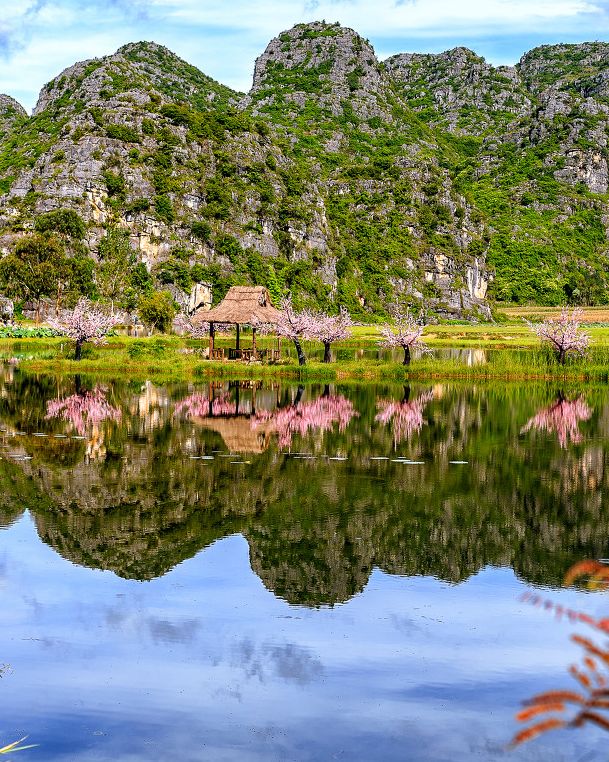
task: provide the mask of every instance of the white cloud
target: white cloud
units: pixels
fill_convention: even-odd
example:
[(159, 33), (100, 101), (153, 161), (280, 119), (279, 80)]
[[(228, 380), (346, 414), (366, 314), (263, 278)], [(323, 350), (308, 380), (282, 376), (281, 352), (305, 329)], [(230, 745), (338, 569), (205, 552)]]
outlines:
[(260, 0), (256, 3), (242, 0), (109, 0), (17, 0), (3, 5), (0, 21), (0, 51), (6, 63), (0, 57), (0, 91), (9, 92), (31, 108), (42, 85), (75, 61), (111, 53), (124, 42), (146, 39), (162, 43), (216, 79), (238, 90), (249, 89), (254, 61), (272, 37), (296, 23), (325, 18), (353, 28), (373, 42), (380, 57), (407, 50), (440, 50), (460, 44), (473, 46), (496, 63), (513, 63), (528, 46), (561, 40), (609, 38), (609, 0), (419, 0), (376, 0), (373, 6), (369, 0)]

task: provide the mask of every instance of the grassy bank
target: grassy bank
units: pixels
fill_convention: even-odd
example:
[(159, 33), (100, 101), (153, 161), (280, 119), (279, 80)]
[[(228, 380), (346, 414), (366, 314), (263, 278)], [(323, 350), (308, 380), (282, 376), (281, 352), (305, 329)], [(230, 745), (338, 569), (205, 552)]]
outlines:
[[(535, 347), (535, 342), (525, 333), (510, 340), (493, 325), (492, 338), (486, 338), (481, 326), (447, 326), (441, 335), (429, 336), (429, 344), (437, 350), (436, 355), (415, 359), (410, 366), (375, 357), (376, 338), (363, 330), (348, 341), (335, 345), (339, 360), (327, 365), (314, 358), (303, 367), (299, 367), (291, 349), (284, 345), (287, 355), (281, 363), (269, 365), (234, 362), (211, 362), (203, 357), (205, 342), (173, 337), (142, 339), (114, 337), (103, 347), (87, 346), (82, 361), (72, 360), (73, 346), (64, 339), (0, 340), (0, 357), (15, 359), (23, 369), (33, 372), (61, 374), (89, 374), (106, 378), (127, 377), (160, 381), (201, 380), (216, 378), (247, 379), (281, 378), (306, 381), (373, 381), (404, 382), (411, 380), (443, 379), (520, 381), (527, 380), (566, 382), (592, 381), (604, 383), (609, 381), (609, 330), (605, 330), (605, 340), (596, 342), (588, 357), (570, 359), (565, 366), (559, 365), (552, 355)], [(455, 356), (447, 356), (446, 347), (472, 351), (455, 351)], [(316, 351), (319, 359), (319, 348), (312, 345), (307, 349)], [(231, 338), (226, 338), (220, 341), (230, 346)]]

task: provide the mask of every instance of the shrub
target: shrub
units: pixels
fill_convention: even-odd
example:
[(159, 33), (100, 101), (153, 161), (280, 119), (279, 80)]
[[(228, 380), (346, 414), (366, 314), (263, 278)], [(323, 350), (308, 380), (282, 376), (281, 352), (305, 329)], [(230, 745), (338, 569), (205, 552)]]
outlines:
[(144, 324), (161, 332), (167, 332), (171, 326), (172, 321), (176, 311), (171, 295), (167, 292), (154, 292), (140, 300), (138, 309), (140, 317)]

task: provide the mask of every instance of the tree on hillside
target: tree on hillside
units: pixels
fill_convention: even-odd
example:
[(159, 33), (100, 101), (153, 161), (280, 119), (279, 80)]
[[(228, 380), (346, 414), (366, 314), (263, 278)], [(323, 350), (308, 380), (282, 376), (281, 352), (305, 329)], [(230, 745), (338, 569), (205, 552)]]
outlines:
[(101, 240), (99, 246), (99, 263), (96, 276), (97, 287), (101, 295), (110, 302), (112, 313), (117, 302), (121, 301), (125, 294), (126, 287), (130, 282), (133, 269), (137, 263), (137, 255), (130, 245), (128, 232), (114, 227), (108, 229), (105, 236)]
[(424, 351), (429, 351), (425, 343), (421, 338), (423, 331), (423, 325), (416, 321), (409, 311), (404, 312), (399, 306), (393, 309), (394, 324), (386, 323), (380, 329), (382, 340), (379, 342), (382, 347), (393, 348), (402, 348), (404, 352), (404, 357), (403, 364), (408, 365), (411, 360), (411, 350), (416, 347)]
[(87, 299), (83, 298), (77, 304), (64, 318), (50, 318), (46, 321), (52, 328), (75, 341), (75, 359), (79, 361), (82, 357), (82, 344), (90, 340), (97, 344), (104, 343), (105, 337), (111, 328), (118, 323), (118, 318), (103, 311), (94, 305)]
[(56, 233), (70, 239), (77, 241), (82, 241), (86, 234), (86, 225), (82, 218), (73, 209), (62, 208), (39, 215), (35, 222), (35, 230), (40, 233)]

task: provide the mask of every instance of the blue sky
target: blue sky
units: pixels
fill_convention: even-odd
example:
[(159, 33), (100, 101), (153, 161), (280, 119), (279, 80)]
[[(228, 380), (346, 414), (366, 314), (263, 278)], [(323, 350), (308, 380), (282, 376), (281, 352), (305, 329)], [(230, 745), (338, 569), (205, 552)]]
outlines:
[(75, 61), (112, 53), (123, 43), (145, 39), (160, 42), (222, 83), (239, 90), (249, 89), (254, 61), (272, 37), (299, 22), (323, 19), (352, 27), (372, 42), (380, 59), (401, 51), (437, 52), (458, 45), (466, 45), (496, 64), (514, 63), (527, 50), (535, 45), (600, 39), (609, 41), (609, 0), (421, 0), (256, 0), (135, 0), (0, 0), (0, 90), (18, 99), (28, 109), (32, 108), (42, 85)]

